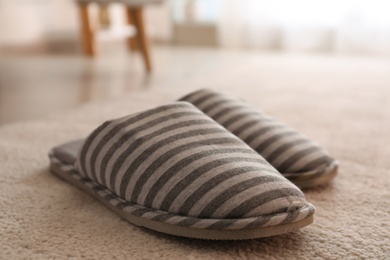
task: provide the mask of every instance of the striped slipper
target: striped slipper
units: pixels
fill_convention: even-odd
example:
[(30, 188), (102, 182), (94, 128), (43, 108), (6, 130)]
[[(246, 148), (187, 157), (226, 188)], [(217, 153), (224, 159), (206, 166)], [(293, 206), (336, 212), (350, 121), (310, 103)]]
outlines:
[(206, 114), (246, 143), (262, 156), (284, 176), (298, 186), (302, 188), (325, 184), (331, 180), (336, 176), (338, 167), (338, 162), (329, 156), (327, 152), (317, 144), (290, 127), (283, 124), (266, 114), (252, 108), (240, 99), (208, 89), (204, 89), (192, 93), (180, 99), (191, 103)]
[(106, 122), (93, 131), (85, 140), (74, 141), (53, 148), (49, 154), (51, 171), (58, 176), (92, 195), (120, 216), (133, 224), (164, 233), (180, 236), (205, 239), (247, 239), (270, 236), (289, 232), (308, 225), (313, 221), (314, 207), (306, 201), (302, 192), (279, 173), (259, 155), (243, 142), (192, 105), (186, 102), (176, 102), (122, 118)]

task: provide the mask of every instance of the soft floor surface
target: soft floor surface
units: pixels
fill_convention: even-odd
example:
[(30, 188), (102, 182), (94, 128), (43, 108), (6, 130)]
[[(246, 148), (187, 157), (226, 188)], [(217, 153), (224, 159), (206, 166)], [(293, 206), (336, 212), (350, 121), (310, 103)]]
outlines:
[[(271, 59), (266, 57), (261, 63), (248, 60), (247, 69), (241, 68), (226, 74), (226, 78), (212, 78), (195, 80), (190, 83), (181, 82), (181, 86), (163, 87), (132, 93), (118, 100), (102, 104), (92, 104), (75, 111), (36, 121), (13, 124), (0, 128), (0, 259), (164, 259), (235, 259), (240, 258), (313, 259), (317, 258), (336, 259), (390, 259), (390, 249), (390, 69), (389, 62), (369, 63), (358, 63), (354, 60), (334, 62), (330, 59), (292, 63), (281, 58)], [(305, 190), (306, 198), (317, 207), (314, 224), (295, 232), (275, 237), (246, 241), (206, 241), (169, 236), (138, 228), (121, 219), (90, 196), (49, 173), (47, 153), (52, 146), (86, 135), (104, 120), (125, 115), (173, 100), (192, 90), (203, 87), (216, 87), (240, 96), (255, 105), (298, 129), (323, 145), (341, 163), (339, 176), (329, 186)]]

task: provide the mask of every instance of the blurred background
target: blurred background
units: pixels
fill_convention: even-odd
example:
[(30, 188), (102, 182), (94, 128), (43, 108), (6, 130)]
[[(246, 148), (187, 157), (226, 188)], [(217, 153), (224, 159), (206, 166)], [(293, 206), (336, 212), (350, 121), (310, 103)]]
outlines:
[[(150, 54), (154, 70), (148, 74), (137, 50), (128, 51), (126, 39), (137, 34), (136, 28), (128, 21), (125, 5), (120, 3), (89, 4), (88, 11), (96, 32), (95, 40), (99, 53), (93, 57), (83, 54), (80, 2), (72, 0), (0, 0), (0, 124), (32, 119), (74, 108), (86, 103), (112, 99), (133, 91), (149, 91), (154, 88), (173, 89), (181, 85), (190, 85), (196, 88), (217, 86), (221, 88), (227, 84), (251, 84), (273, 82), (279, 77), (292, 74), (301, 76), (318, 71), (328, 70), (330, 77), (319, 76), (317, 84), (342, 84), (341, 80), (337, 81), (331, 79), (332, 72), (356, 74), (369, 70), (383, 80), (381, 88), (385, 89), (390, 82), (390, 1), (386, 0), (272, 0), (166, 0), (159, 4), (150, 5), (140, 0), (144, 11), (144, 26), (151, 47)], [(274, 73), (260, 70), (268, 65), (272, 67)], [(296, 66), (302, 68), (303, 73), (293, 74)], [(300, 83), (292, 79), (292, 85)]]

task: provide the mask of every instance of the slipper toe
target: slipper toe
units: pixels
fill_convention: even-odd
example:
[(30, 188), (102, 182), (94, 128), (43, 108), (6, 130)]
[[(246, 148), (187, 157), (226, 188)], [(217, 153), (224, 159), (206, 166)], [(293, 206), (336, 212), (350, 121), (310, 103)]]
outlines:
[(287, 178), (300, 187), (309, 187), (327, 183), (337, 175), (338, 166), (338, 162), (332, 158), (324, 148), (296, 130), (282, 123), (263, 112), (255, 109), (251, 107), (243, 101), (235, 97), (209, 89), (203, 89), (192, 93), (179, 100), (189, 102), (195, 106), (242, 140), (266, 159), (272, 165)]

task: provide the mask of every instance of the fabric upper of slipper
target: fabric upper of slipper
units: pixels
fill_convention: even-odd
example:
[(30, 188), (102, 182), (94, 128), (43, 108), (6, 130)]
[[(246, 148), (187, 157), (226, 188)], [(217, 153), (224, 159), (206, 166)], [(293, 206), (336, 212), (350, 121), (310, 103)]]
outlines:
[[(314, 214), (314, 209), (299, 189), (285, 178), (261, 156), (242, 141), (191, 104), (186, 102), (177, 102), (125, 117), (105, 122), (90, 134), (79, 151), (75, 164), (76, 169), (82, 177), (92, 180), (103, 187), (111, 191), (120, 198), (140, 206), (196, 218), (221, 219), (233, 219), (266, 216), (294, 211), (307, 207), (312, 208), (308, 214)], [(299, 213), (293, 218), (289, 218), (286, 222), (293, 222), (295, 218), (299, 218)]]
[(253, 108), (240, 99), (227, 94), (208, 89), (203, 89), (192, 93), (179, 100), (189, 102), (195, 106), (246, 143), (261, 155), (273, 166), (288, 179), (307, 178), (319, 176), (335, 170), (338, 166), (338, 162), (331, 157), (322, 147), (294, 129), (282, 123), (263, 112)]

